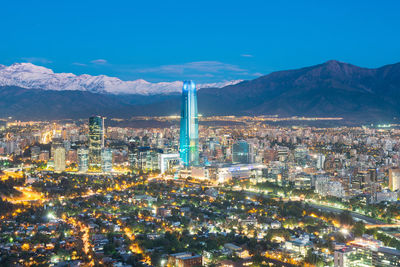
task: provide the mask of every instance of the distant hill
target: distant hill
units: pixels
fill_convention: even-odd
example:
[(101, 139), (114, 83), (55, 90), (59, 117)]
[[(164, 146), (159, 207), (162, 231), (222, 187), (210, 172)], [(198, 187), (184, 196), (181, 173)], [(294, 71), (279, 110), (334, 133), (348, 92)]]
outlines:
[[(220, 88), (206, 88), (198, 91), (199, 112), (205, 115), (264, 115), (324, 117), (343, 117), (350, 120), (369, 121), (392, 120), (400, 115), (400, 63), (385, 66), (375, 69), (362, 68), (353, 65), (332, 60), (319, 65), (293, 70), (274, 72), (256, 79)], [(143, 106), (142, 113), (168, 113), (179, 112), (179, 99), (171, 99), (167, 101)]]
[[(256, 79), (242, 82), (221, 88), (205, 88), (198, 91), (199, 113), (206, 115), (269, 115), (292, 116), (316, 116), (343, 117), (350, 120), (368, 121), (391, 120), (395, 117), (400, 116), (400, 63), (385, 66), (375, 69), (368, 69), (332, 60), (319, 65), (293, 70), (274, 72)], [(129, 117), (137, 115), (166, 115), (179, 114), (180, 106), (180, 98), (178, 94), (147, 95), (116, 95), (78, 91), (68, 91), (36, 90), (10, 86), (0, 87), (0, 107), (1, 117), (12, 116), (23, 119), (83, 118), (93, 114), (100, 114), (112, 117)]]
[(78, 118), (87, 117), (93, 114), (107, 114), (112, 115), (124, 110), (129, 106), (113, 96), (102, 94), (98, 94), (82, 91), (61, 91), (41, 90), (27, 89), (11, 86), (0, 87), (0, 111), (1, 117), (6, 117), (11, 116), (18, 119), (51, 119)]
[(259, 78), (219, 89), (204, 89), (199, 92), (200, 110), (206, 113), (210, 110), (214, 114), (245, 114), (254, 115), (277, 114), (281, 116), (289, 116), (293, 115), (304, 116), (342, 116), (348, 118), (370, 119), (389, 118), (399, 115), (400, 107), (400, 63), (386, 66), (376, 69), (370, 69), (362, 68), (349, 64), (336, 61), (329, 61), (322, 64), (295, 70), (275, 72)]

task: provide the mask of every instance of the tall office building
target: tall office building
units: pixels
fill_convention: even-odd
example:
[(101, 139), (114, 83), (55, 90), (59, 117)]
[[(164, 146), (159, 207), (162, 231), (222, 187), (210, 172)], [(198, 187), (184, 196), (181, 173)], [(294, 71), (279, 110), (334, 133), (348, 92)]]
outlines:
[(317, 163), (316, 165), (317, 169), (322, 170), (324, 167), (325, 158), (326, 158), (324, 154), (318, 153), (317, 156)]
[(374, 182), (372, 183), (378, 182), (378, 176), (377, 169), (375, 168), (370, 168), (369, 170), (368, 168), (369, 178), (370, 182)]
[(112, 150), (109, 148), (106, 148), (102, 149), (102, 156), (101, 154), (102, 160), (102, 172), (111, 172), (112, 168)]
[(197, 99), (197, 95), (194, 81), (185, 81), (183, 85), (182, 94), (181, 112), (180, 135), (180, 158), (182, 163), (185, 167), (194, 166), (199, 164), (198, 135), (198, 122)]
[(235, 142), (232, 146), (232, 163), (236, 163), (245, 164), (252, 163), (251, 160), (252, 156), (250, 155), (252, 154), (251, 147), (249, 143), (243, 140), (242, 140)]
[(148, 147), (140, 147), (135, 149), (130, 153), (129, 158), (131, 168), (135, 169), (146, 170), (150, 171), (159, 169), (159, 156), (162, 152), (162, 150)]
[(159, 168), (161, 172), (161, 174), (164, 174), (165, 172), (173, 170), (174, 168), (175, 167), (179, 165), (179, 154), (159, 154)]
[(87, 172), (88, 170), (88, 159), (89, 151), (85, 148), (79, 148), (77, 152), (78, 156), (78, 166), (79, 172)]
[(389, 188), (391, 191), (395, 191), (400, 190), (400, 169), (389, 169)]
[(66, 166), (65, 165), (65, 148), (63, 147), (57, 147), (54, 152), (54, 170), (59, 172), (64, 171)]
[(50, 155), (52, 159), (54, 159), (55, 153), (57, 147), (62, 147), (63, 145), (63, 143), (61, 139), (59, 138), (54, 138), (52, 139), (51, 148), (51, 155)]
[(102, 168), (101, 153), (103, 147), (104, 149), (104, 118), (100, 116), (89, 117), (89, 171), (100, 172)]
[(40, 151), (40, 147), (36, 146), (32, 146), (30, 150), (31, 150), (31, 160), (37, 160), (39, 159)]

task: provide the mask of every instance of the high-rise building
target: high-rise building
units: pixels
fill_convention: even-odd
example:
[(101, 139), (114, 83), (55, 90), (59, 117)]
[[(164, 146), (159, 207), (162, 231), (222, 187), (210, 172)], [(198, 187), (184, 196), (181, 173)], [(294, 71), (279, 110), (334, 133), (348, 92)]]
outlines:
[(79, 148), (77, 153), (78, 155), (78, 166), (79, 172), (87, 172), (88, 170), (88, 165), (89, 151), (85, 148)]
[(389, 189), (392, 191), (400, 190), (400, 169), (390, 169), (389, 172)]
[(318, 153), (317, 156), (317, 163), (316, 165), (317, 169), (322, 170), (324, 167), (325, 158), (326, 158), (324, 154)]
[(179, 154), (159, 154), (159, 167), (161, 174), (163, 174), (168, 171), (173, 170), (174, 167), (178, 165), (179, 165)]
[(63, 147), (57, 147), (54, 152), (54, 170), (57, 171), (64, 171), (65, 169), (65, 148)]
[(180, 133), (180, 158), (182, 163), (185, 167), (194, 166), (199, 164), (198, 135), (198, 122), (197, 99), (197, 95), (194, 81), (185, 81), (183, 85), (182, 94), (181, 114)]
[(288, 147), (279, 147), (277, 148), (278, 160), (282, 162), (283, 162), (287, 161), (290, 151)]
[(102, 168), (101, 153), (103, 147), (104, 149), (104, 118), (100, 116), (89, 117), (89, 171), (100, 172)]
[(232, 163), (236, 163), (245, 164), (251, 163), (252, 154), (251, 147), (249, 143), (243, 140), (239, 140), (232, 145)]
[(293, 156), (294, 154), (294, 159), (297, 164), (304, 167), (306, 165), (308, 156), (308, 149), (306, 146), (302, 145), (297, 145), (294, 151)]
[(112, 150), (109, 148), (104, 148), (102, 151), (101, 157), (102, 159), (102, 172), (111, 172), (112, 168)]
[(57, 147), (62, 147), (63, 145), (63, 143), (61, 139), (59, 138), (54, 138), (52, 139), (51, 148), (51, 155), (50, 155), (52, 159), (54, 159), (55, 153)]
[(38, 160), (39, 158), (40, 151), (40, 147), (36, 146), (32, 146), (30, 150), (31, 150), (31, 160)]
[(377, 169), (375, 168), (370, 168), (369, 170), (368, 168), (369, 178), (370, 182), (374, 182), (372, 183), (378, 182)]
[(136, 148), (130, 153), (129, 158), (131, 168), (136, 169), (151, 171), (160, 169), (159, 168), (159, 156), (162, 152), (162, 150), (154, 148), (146, 147), (138, 147), (140, 148)]

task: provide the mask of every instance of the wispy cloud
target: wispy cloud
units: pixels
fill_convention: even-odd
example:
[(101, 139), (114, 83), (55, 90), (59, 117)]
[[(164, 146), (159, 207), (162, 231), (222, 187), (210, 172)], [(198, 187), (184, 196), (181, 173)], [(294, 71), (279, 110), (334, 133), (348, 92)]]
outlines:
[(180, 64), (174, 64), (154, 66), (144, 66), (129, 64), (125, 65), (116, 63), (110, 63), (104, 59), (95, 59), (97, 60), (76, 62), (71, 63), (72, 65), (80, 67), (80, 71), (84, 69), (88, 72), (93, 71), (98, 74), (100, 69), (103, 74), (117, 77), (123, 80), (145, 79), (152, 81), (172, 81), (189, 79), (193, 79), (199, 82), (205, 83), (212, 82), (218, 82), (226, 80), (233, 80), (250, 78), (255, 77), (252, 75), (253, 71), (246, 69), (238, 65), (217, 61), (200, 61), (188, 62)]
[(83, 63), (75, 62), (73, 63), (72, 64), (72, 65), (79, 66), (87, 66), (87, 64)]
[(189, 72), (217, 73), (225, 71), (234, 72), (241, 72), (245, 70), (235, 65), (221, 62), (217, 61), (198, 61), (196, 62), (191, 62), (182, 64), (170, 65), (164, 65), (157, 67), (147, 68), (143, 69), (139, 69), (138, 72), (145, 73), (156, 73), (154, 72), (160, 73), (179, 74), (183, 74)]
[(253, 55), (249, 54), (241, 54), (241, 57), (245, 57), (249, 58), (254, 57)]
[(22, 59), (22, 60), (32, 63), (47, 64), (52, 63), (52, 61), (45, 58), (37, 57), (25, 57), (23, 58)]
[(107, 60), (103, 59), (98, 59), (90, 61), (90, 63), (96, 64), (99, 65), (103, 65), (108, 63)]

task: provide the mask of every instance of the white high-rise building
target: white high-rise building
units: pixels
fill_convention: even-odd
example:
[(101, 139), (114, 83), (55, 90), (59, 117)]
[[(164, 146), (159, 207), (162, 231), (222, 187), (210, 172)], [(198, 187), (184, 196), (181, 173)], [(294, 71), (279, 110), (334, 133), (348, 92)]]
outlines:
[(324, 167), (325, 157), (326, 156), (320, 153), (318, 154), (317, 155), (317, 169), (322, 170)]
[(178, 165), (179, 165), (179, 157), (180, 155), (176, 153), (177, 154), (159, 154), (159, 163), (158, 163), (161, 174), (162, 174), (170, 170), (171, 170)]
[(389, 188), (391, 191), (395, 191), (400, 190), (400, 169), (390, 169), (389, 172)]
[(60, 171), (58, 172), (64, 171), (66, 166), (65, 165), (65, 148), (63, 147), (58, 147), (55, 149), (54, 158), (54, 166), (55, 171)]

